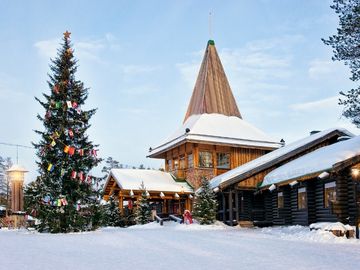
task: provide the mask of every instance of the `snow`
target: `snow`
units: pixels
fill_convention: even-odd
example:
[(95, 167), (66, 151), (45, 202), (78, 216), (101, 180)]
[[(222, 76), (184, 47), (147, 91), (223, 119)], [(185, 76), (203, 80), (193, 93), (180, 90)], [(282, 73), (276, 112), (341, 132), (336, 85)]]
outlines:
[[(196, 141), (202, 141), (210, 143), (216, 142), (217, 143), (240, 145), (265, 147), (274, 148), (279, 148), (282, 144), (277, 140), (267, 135), (262, 131), (240, 118), (235, 116), (227, 116), (220, 114), (201, 114), (197, 115), (193, 115), (188, 118), (185, 123), (160, 145), (150, 151), (150, 156), (163, 151), (185, 140)], [(191, 131), (186, 132), (186, 128)]]
[(318, 175), (318, 178), (323, 179), (327, 178), (331, 175), (327, 172), (326, 171), (322, 172), (322, 173)]
[(138, 190), (143, 181), (145, 188), (149, 191), (154, 191), (165, 192), (179, 192), (192, 193), (193, 191), (191, 187), (185, 182), (179, 182), (175, 181), (173, 176), (169, 173), (164, 172), (157, 170), (151, 170), (129, 169), (111, 169), (108, 179), (112, 176), (115, 180), (121, 189), (130, 190)]
[(0, 229), (0, 250), (1, 269), (23, 270), (29, 269), (33, 270), (48, 269), (56, 270), (73, 269), (81, 270), (104, 269), (157, 269), (161, 270), (206, 269), (269, 269), (358, 269), (360, 264), (360, 241), (356, 239), (347, 239), (343, 237), (336, 237), (331, 233), (318, 230), (310, 231), (308, 227), (296, 226), (246, 229), (237, 227), (228, 227), (220, 223), (206, 226), (196, 224), (186, 225), (166, 221), (162, 227), (155, 222), (145, 225), (139, 225), (128, 228), (106, 228), (93, 232), (66, 234), (41, 234), (24, 230), (14, 231)]
[(349, 230), (353, 230), (355, 229), (351, 226), (347, 224), (347, 225), (342, 224), (344, 223), (338, 222), (333, 223), (329, 222), (320, 222), (318, 223), (314, 223), (309, 226), (310, 228), (311, 229), (327, 231), (330, 231), (335, 230), (340, 231), (344, 233)]
[(265, 176), (262, 185), (262, 187), (274, 184), (304, 176), (329, 170), (337, 163), (359, 155), (360, 155), (360, 135), (345, 141), (341, 141), (325, 147), (320, 148), (312, 152), (290, 162), (274, 170)]
[(350, 136), (355, 136), (345, 129), (333, 128), (332, 129), (328, 129), (304, 138), (287, 145), (251, 161), (240, 166), (225, 173), (213, 178), (210, 182), (211, 187), (214, 188), (222, 184), (224, 184), (235, 177), (239, 180), (241, 180), (241, 177), (251, 170), (257, 169), (259, 170), (267, 168), (269, 166), (268, 164), (276, 160), (280, 162), (287, 159), (295, 151), (302, 147), (312, 146), (311, 145), (332, 133), (337, 131)]

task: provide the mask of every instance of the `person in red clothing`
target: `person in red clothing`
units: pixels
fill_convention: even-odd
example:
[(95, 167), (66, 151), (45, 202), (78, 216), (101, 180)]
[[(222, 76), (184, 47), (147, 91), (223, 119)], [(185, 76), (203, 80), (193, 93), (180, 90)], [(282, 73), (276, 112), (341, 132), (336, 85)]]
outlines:
[(192, 224), (193, 222), (192, 216), (189, 210), (185, 210), (183, 215), (184, 221), (184, 223), (188, 225), (188, 224)]

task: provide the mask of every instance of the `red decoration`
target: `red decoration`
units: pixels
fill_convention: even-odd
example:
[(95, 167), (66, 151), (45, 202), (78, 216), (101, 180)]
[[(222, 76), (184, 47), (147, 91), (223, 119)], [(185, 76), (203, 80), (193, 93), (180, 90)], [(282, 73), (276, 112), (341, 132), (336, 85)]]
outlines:
[(84, 174), (82, 171), (78, 173), (78, 175), (79, 179), (83, 182), (85, 179)]
[(74, 109), (78, 107), (78, 105), (75, 101), (74, 103), (73, 101), (72, 106)]
[(76, 171), (72, 171), (71, 176), (71, 178), (75, 179), (77, 175), (77, 172)]
[(72, 138), (74, 135), (73, 131), (71, 130), (73, 129), (69, 129), (68, 132), (69, 136)]
[(85, 155), (84, 154), (84, 149), (78, 149), (78, 154), (81, 156)]
[(69, 152), (68, 150), (69, 155), (74, 155), (75, 151), (75, 147), (69, 147)]
[(55, 94), (59, 94), (59, 86), (58, 85), (54, 85), (53, 90)]

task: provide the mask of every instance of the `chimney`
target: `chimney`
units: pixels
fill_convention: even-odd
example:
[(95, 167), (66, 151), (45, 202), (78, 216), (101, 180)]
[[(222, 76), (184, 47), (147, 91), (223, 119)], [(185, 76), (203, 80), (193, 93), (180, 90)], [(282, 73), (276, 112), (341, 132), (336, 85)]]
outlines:
[(310, 135), (313, 135), (320, 132), (319, 130), (312, 130), (314, 131), (310, 131)]

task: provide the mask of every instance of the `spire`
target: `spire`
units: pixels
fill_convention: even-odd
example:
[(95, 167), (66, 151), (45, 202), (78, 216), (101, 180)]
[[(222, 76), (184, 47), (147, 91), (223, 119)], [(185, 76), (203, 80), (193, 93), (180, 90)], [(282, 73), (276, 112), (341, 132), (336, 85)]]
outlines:
[(196, 82), (188, 108), (185, 117), (184, 122), (192, 115), (196, 114), (215, 113), (242, 118), (231, 89), (219, 57), (215, 47), (215, 43), (213, 40), (209, 40)]

